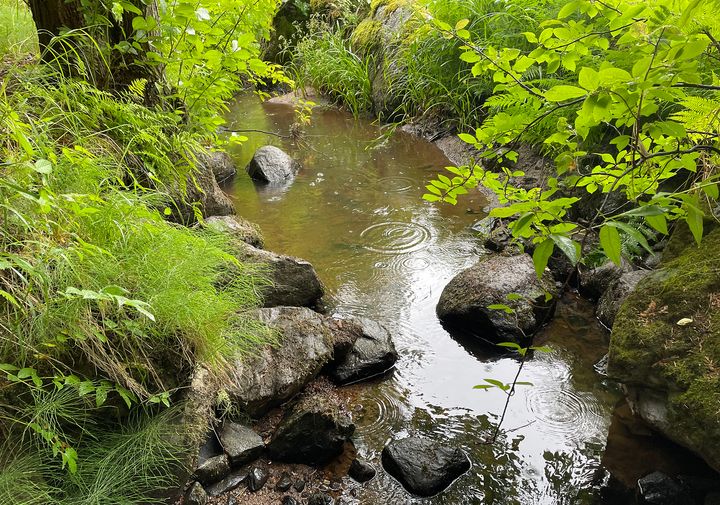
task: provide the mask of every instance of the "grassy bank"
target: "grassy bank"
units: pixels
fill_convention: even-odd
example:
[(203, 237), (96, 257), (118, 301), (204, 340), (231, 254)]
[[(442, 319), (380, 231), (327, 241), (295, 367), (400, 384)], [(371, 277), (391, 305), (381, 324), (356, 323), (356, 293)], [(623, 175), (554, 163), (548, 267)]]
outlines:
[[(97, 88), (90, 69), (74, 61), (71, 76), (39, 62), (32, 20), (23, 2), (3, 0), (0, 4), (0, 54), (4, 54), (0, 76), (0, 436), (0, 504), (134, 504), (160, 501), (163, 490), (177, 486), (195, 442), (205, 433), (212, 414), (190, 425), (181, 404), (194, 370), (204, 366), (218, 379), (230, 372), (232, 362), (269, 340), (268, 330), (245, 314), (259, 303), (256, 286), (265, 281), (259, 271), (241, 264), (231, 254), (227, 237), (197, 227), (192, 229), (166, 220), (177, 207), (194, 207), (190, 194), (200, 170), (210, 170), (198, 164), (194, 154), (217, 143), (213, 125), (222, 109), (222, 99), (240, 84), (241, 74), (221, 80), (179, 64), (173, 70), (175, 79), (197, 79), (182, 90), (199, 112), (188, 118), (177, 96), (162, 98), (156, 106), (145, 106), (142, 81), (122, 91)], [(241, 26), (243, 30), (266, 30), (274, 7), (264, 15)], [(212, 8), (195, 17), (198, 23), (212, 22)], [(250, 41), (245, 58), (257, 58), (258, 44)]]

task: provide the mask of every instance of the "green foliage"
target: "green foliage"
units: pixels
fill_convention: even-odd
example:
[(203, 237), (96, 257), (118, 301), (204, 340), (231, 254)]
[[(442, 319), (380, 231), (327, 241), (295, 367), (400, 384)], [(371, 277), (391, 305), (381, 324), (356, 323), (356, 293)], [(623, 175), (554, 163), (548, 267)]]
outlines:
[[(470, 72), (482, 80), (491, 74), (494, 85), (493, 104), (506, 103), (508, 108), (491, 116), (473, 133), (460, 136), (478, 150), (481, 161), (500, 167), (491, 172), (479, 165), (449, 169), (454, 178), (442, 176), (428, 186), (427, 200), (456, 203), (458, 195), (481, 183), (493, 190), (505, 206), (494, 210), (491, 215), (514, 219), (510, 225), (514, 238), (531, 240), (537, 245), (534, 257), (539, 274), (556, 245), (576, 263), (580, 244), (574, 237), (579, 225), (565, 219), (578, 198), (568, 196), (577, 188), (604, 194), (621, 193), (631, 204), (631, 209), (616, 215), (604, 215), (599, 211), (591, 222), (584, 225), (585, 231), (598, 233), (606, 257), (620, 263), (624, 235), (649, 250), (647, 239), (628, 221), (640, 218), (659, 233), (668, 234), (668, 221), (685, 220), (697, 242), (702, 238), (704, 209), (718, 198), (716, 162), (720, 149), (717, 132), (720, 121), (712, 112), (717, 111), (719, 83), (711, 69), (719, 51), (713, 27), (703, 23), (713, 7), (708, 3), (687, 2), (616, 2), (604, 4), (581, 0), (566, 3), (556, 18), (542, 22), (538, 30), (523, 33), (532, 48), (496, 47), (475, 38), (460, 21), (456, 27), (435, 19), (435, 26), (445, 36), (463, 42), (461, 60), (471, 65)], [(523, 174), (514, 169), (519, 144), (529, 142), (528, 135), (535, 125), (563, 109), (578, 111), (557, 120), (554, 128), (542, 141), (554, 155), (557, 171), (544, 188), (525, 189), (513, 186), (512, 178)], [(609, 136), (610, 152), (593, 143), (598, 133)], [(539, 72), (563, 76), (560, 83), (536, 79)], [(524, 114), (513, 113), (513, 103), (521, 104)], [(670, 180), (682, 180), (679, 186), (670, 185)]]
[(349, 44), (339, 32), (329, 31), (324, 28), (318, 28), (314, 35), (306, 38), (297, 45), (292, 71), (299, 86), (312, 86), (334, 98), (340, 103), (348, 107), (351, 112), (356, 115), (368, 110), (372, 107), (372, 92), (369, 71), (371, 63), (355, 54), (351, 49)]
[(31, 17), (24, 3), (20, 0), (0, 0), (0, 58), (4, 55), (8, 54), (13, 55), (21, 55), (37, 49), (37, 38), (34, 25)]

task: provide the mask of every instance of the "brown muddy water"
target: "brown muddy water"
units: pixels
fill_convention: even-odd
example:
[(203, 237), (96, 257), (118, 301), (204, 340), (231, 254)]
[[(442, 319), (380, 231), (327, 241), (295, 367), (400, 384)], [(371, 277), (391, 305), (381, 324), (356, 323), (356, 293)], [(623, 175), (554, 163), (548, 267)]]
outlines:
[[(608, 335), (594, 319), (592, 305), (572, 295), (564, 299), (553, 322), (543, 330), (539, 340), (551, 348), (550, 353), (536, 353), (525, 366), (521, 379), (534, 385), (521, 387), (511, 400), (501, 436), (495, 445), (482, 444), (501, 414), (506, 397), (501, 391), (472, 389), (487, 377), (510, 383), (518, 368), (517, 358), (471, 341), (453, 338), (438, 322), (434, 309), (444, 286), (455, 274), (474, 263), (484, 252), (471, 226), (484, 216), (482, 196), (467, 197), (456, 207), (422, 201), (425, 183), (450, 162), (436, 146), (400, 132), (384, 142), (376, 142), (382, 130), (365, 120), (356, 120), (342, 111), (317, 108), (300, 143), (263, 134), (248, 134), (249, 140), (232, 152), (239, 167), (245, 167), (257, 147), (271, 143), (284, 149), (301, 162), (303, 168), (292, 184), (284, 187), (256, 186), (243, 171), (226, 188), (234, 199), (240, 215), (260, 225), (268, 249), (310, 260), (326, 285), (331, 313), (372, 318), (390, 328), (401, 356), (396, 369), (388, 378), (346, 388), (355, 403), (356, 443), (358, 453), (380, 469), (380, 453), (388, 440), (416, 434), (464, 447), (474, 467), (440, 496), (422, 500), (411, 497), (398, 483), (381, 471), (372, 482), (360, 486), (345, 478), (355, 497), (351, 502), (363, 505), (425, 503), (434, 504), (566, 504), (621, 503), (598, 497), (605, 474), (602, 462), (614, 409), (620, 399), (619, 391), (592, 368), (607, 350)], [(255, 97), (242, 97), (230, 108), (228, 128), (250, 128), (287, 134), (294, 119), (292, 106), (259, 102)], [(622, 453), (616, 466), (624, 467)]]

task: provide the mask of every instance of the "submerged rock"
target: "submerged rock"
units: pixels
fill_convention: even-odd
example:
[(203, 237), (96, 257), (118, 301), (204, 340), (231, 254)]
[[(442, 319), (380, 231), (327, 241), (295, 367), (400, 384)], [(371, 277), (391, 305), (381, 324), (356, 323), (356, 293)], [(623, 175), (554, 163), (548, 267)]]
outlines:
[(613, 262), (609, 261), (602, 265), (591, 269), (581, 269), (579, 272), (580, 293), (584, 296), (593, 300), (598, 300), (607, 289), (614, 283), (621, 278), (623, 274), (630, 271), (630, 266), (625, 264), (621, 267), (616, 265)]
[(466, 454), (460, 449), (426, 439), (413, 437), (394, 441), (385, 447), (382, 453), (382, 464), (386, 471), (400, 482), (411, 493), (424, 497), (433, 496), (443, 491), (455, 480), (470, 469), (471, 464)]
[(229, 394), (252, 416), (258, 417), (299, 393), (309, 382), (315, 378), (332, 357), (333, 345), (333, 338), (325, 317), (307, 308), (293, 307), (277, 307), (257, 310), (258, 318), (278, 333), (279, 340), (276, 346), (267, 346), (253, 356), (247, 356), (235, 363), (235, 379), (228, 389)]
[(335, 501), (332, 497), (324, 493), (316, 493), (311, 495), (308, 501), (308, 505), (334, 505)]
[(282, 150), (274, 146), (265, 146), (258, 149), (246, 169), (251, 178), (260, 181), (270, 183), (280, 183), (292, 178), (299, 169), (298, 163)]
[(703, 457), (713, 469), (720, 470), (720, 444), (708, 442), (720, 440), (720, 373), (715, 365), (720, 361), (720, 270), (717, 265), (720, 254), (720, 229), (715, 229), (704, 237), (700, 246), (691, 245), (670, 261), (661, 264), (661, 268), (646, 275), (626, 299), (615, 318), (609, 350), (608, 373), (610, 377), (623, 383), (628, 401), (634, 412), (659, 432)]
[(231, 236), (232, 238), (248, 244), (254, 247), (262, 249), (264, 245), (264, 240), (258, 226), (238, 216), (211, 216), (204, 220), (205, 226), (221, 233), (225, 233)]
[[(483, 258), (475, 265), (457, 275), (444, 289), (436, 309), (438, 317), (445, 323), (458, 329), (471, 331), (473, 335), (494, 343), (506, 341), (518, 341), (530, 336), (553, 315), (555, 307), (555, 296), (546, 302), (546, 294), (554, 293), (555, 287), (550, 274), (546, 272), (542, 279), (538, 280), (531, 257), (524, 254), (515, 256), (506, 256), (494, 255)], [(509, 306), (514, 312), (510, 314), (500, 309), (487, 308), (494, 304)], [(510, 299), (519, 294), (520, 299)]]
[(208, 501), (208, 496), (205, 490), (202, 485), (198, 482), (194, 482), (188, 491), (185, 496), (185, 505), (206, 505)]
[(292, 481), (289, 472), (283, 472), (280, 477), (275, 486), (275, 490), (279, 492), (285, 492), (289, 491), (292, 486)]
[(398, 354), (389, 331), (383, 326), (373, 321), (365, 319), (359, 319), (355, 322), (360, 326), (361, 332), (348, 352), (342, 358), (330, 365), (329, 376), (338, 383), (345, 384), (369, 378), (383, 373), (393, 368), (398, 358)]
[(641, 499), (641, 502), (649, 505), (694, 505), (696, 502), (686, 489), (674, 479), (663, 473), (659, 472), (654, 472), (638, 480), (637, 487), (638, 495)]
[(373, 466), (367, 462), (356, 459), (354, 459), (351, 464), (348, 471), (348, 475), (357, 482), (362, 483), (366, 482), (374, 478), (377, 472)]
[(324, 296), (324, 288), (312, 264), (304, 260), (259, 249), (240, 242), (234, 249), (234, 255), (242, 262), (260, 265), (264, 268), (271, 281), (269, 285), (260, 287), (264, 307), (293, 306), (313, 306)]
[(230, 460), (232, 466), (237, 467), (256, 460), (262, 453), (264, 449), (264, 444), (262, 438), (250, 428), (236, 423), (225, 421), (218, 432), (218, 438), (223, 448)]
[(264, 487), (268, 480), (270, 475), (267, 469), (261, 466), (254, 466), (250, 471), (248, 479), (248, 489), (252, 492), (256, 492)]
[(349, 441), (355, 429), (350, 416), (339, 408), (332, 397), (326, 397), (322, 395), (312, 394), (304, 397), (286, 416), (281, 422), (268, 446), (269, 454), (273, 460), (291, 463), (298, 463), (317, 466), (324, 465), (342, 453), (345, 443)]

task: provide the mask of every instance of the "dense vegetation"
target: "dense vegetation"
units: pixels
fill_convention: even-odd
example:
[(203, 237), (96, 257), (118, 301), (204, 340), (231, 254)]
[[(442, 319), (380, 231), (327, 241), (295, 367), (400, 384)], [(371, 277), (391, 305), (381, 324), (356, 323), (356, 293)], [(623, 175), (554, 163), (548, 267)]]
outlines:
[[(481, 183), (497, 194), (503, 206), (490, 215), (508, 220), (514, 238), (533, 249), (537, 270), (542, 272), (556, 247), (577, 264), (587, 254), (587, 261), (597, 261), (596, 252), (620, 264), (622, 255), (650, 248), (648, 240), (668, 234), (674, 221), (685, 221), (698, 243), (703, 236), (703, 219), (709, 217), (719, 193), (717, 167), (720, 100), (717, 76), (720, 30), (713, 13), (716, 3), (695, 1), (626, 2), (552, 1), (391, 2), (375, 0), (366, 18), (354, 28), (326, 26), (313, 32), (296, 46), (297, 80), (334, 95), (354, 112), (371, 109), (383, 118), (399, 122), (438, 117), (459, 130), (461, 139), (476, 148), (476, 164), (450, 168), (429, 185), (426, 200), (456, 203), (459, 196)], [(522, 148), (529, 146), (555, 162), (556, 171), (545, 174), (540, 188), (517, 186), (524, 173), (515, 164)], [(574, 209), (581, 199), (593, 199), (597, 214), (578, 222)], [(594, 250), (594, 237), (598, 237), (602, 248)]]
[[(198, 195), (199, 154), (226, 141), (218, 136), (226, 101), (245, 86), (260, 90), (271, 84), (291, 83), (279, 67), (262, 61), (262, 41), (270, 36), (276, 0), (77, 1), (78, 22), (38, 41), (30, 11), (22, 1), (0, 0), (0, 417), (0, 504), (111, 504), (152, 502), (184, 466), (188, 434), (176, 432), (184, 387), (199, 365), (222, 377), (230, 360), (269, 340), (268, 331), (245, 314), (258, 303), (256, 287), (263, 273), (238, 263), (224, 237), (191, 225), (204, 219)], [(459, 196), (484, 183), (504, 204), (491, 215), (508, 221), (512, 235), (531, 250), (540, 275), (557, 247), (575, 264), (589, 259), (596, 235), (600, 253), (619, 264), (629, 250), (650, 249), (652, 239), (669, 234), (675, 222), (685, 222), (698, 243), (718, 198), (720, 26), (714, 1), (678, 0), (597, 2), (592, 0), (377, 0), (305, 3), (313, 18), (286, 48), (290, 61), (287, 71), (300, 85), (314, 86), (358, 114), (370, 112), (397, 124), (417, 119), (437, 121), (476, 149), (476, 161), (442, 174), (428, 186), (427, 200), (457, 203)], [(531, 146), (556, 165), (538, 189), (515, 185), (523, 173), (514, 164), (524, 146)], [(598, 196), (594, 218), (577, 220), (573, 208), (586, 194)], [(223, 273), (231, 266), (237, 273), (229, 283)]]
[[(259, 59), (259, 37), (268, 36), (275, 2), (175, 2), (157, 17), (135, 15), (141, 11), (130, 2), (115, 2), (110, 13), (101, 3), (83, 2), (82, 11), (89, 28), (62, 32), (44, 49), (46, 64), (36, 63), (37, 39), (30, 14), (23, 2), (2, 1), (4, 53), (0, 91), (0, 435), (0, 503), (130, 504), (151, 502), (161, 489), (177, 485), (175, 474), (187, 464), (188, 438), (199, 434), (176, 432), (183, 390), (198, 365), (219, 376), (227, 372), (228, 360), (268, 340), (268, 332), (244, 313), (258, 303), (256, 284), (264, 281), (258, 272), (238, 264), (222, 236), (167, 221), (167, 217), (202, 219), (202, 207), (195, 202), (198, 153), (220, 144), (214, 129), (220, 124), (225, 101), (247, 81), (282, 79), (282, 75)], [(104, 82), (98, 77), (129, 70), (109, 61), (140, 65), (159, 80), (137, 79), (119, 90), (115, 77)], [(130, 12), (134, 29), (121, 44), (110, 46), (102, 31)], [(228, 267), (242, 266), (241, 275), (218, 282)], [(148, 87), (156, 86), (154, 104), (147, 107)], [(132, 60), (115, 57), (132, 53)]]

